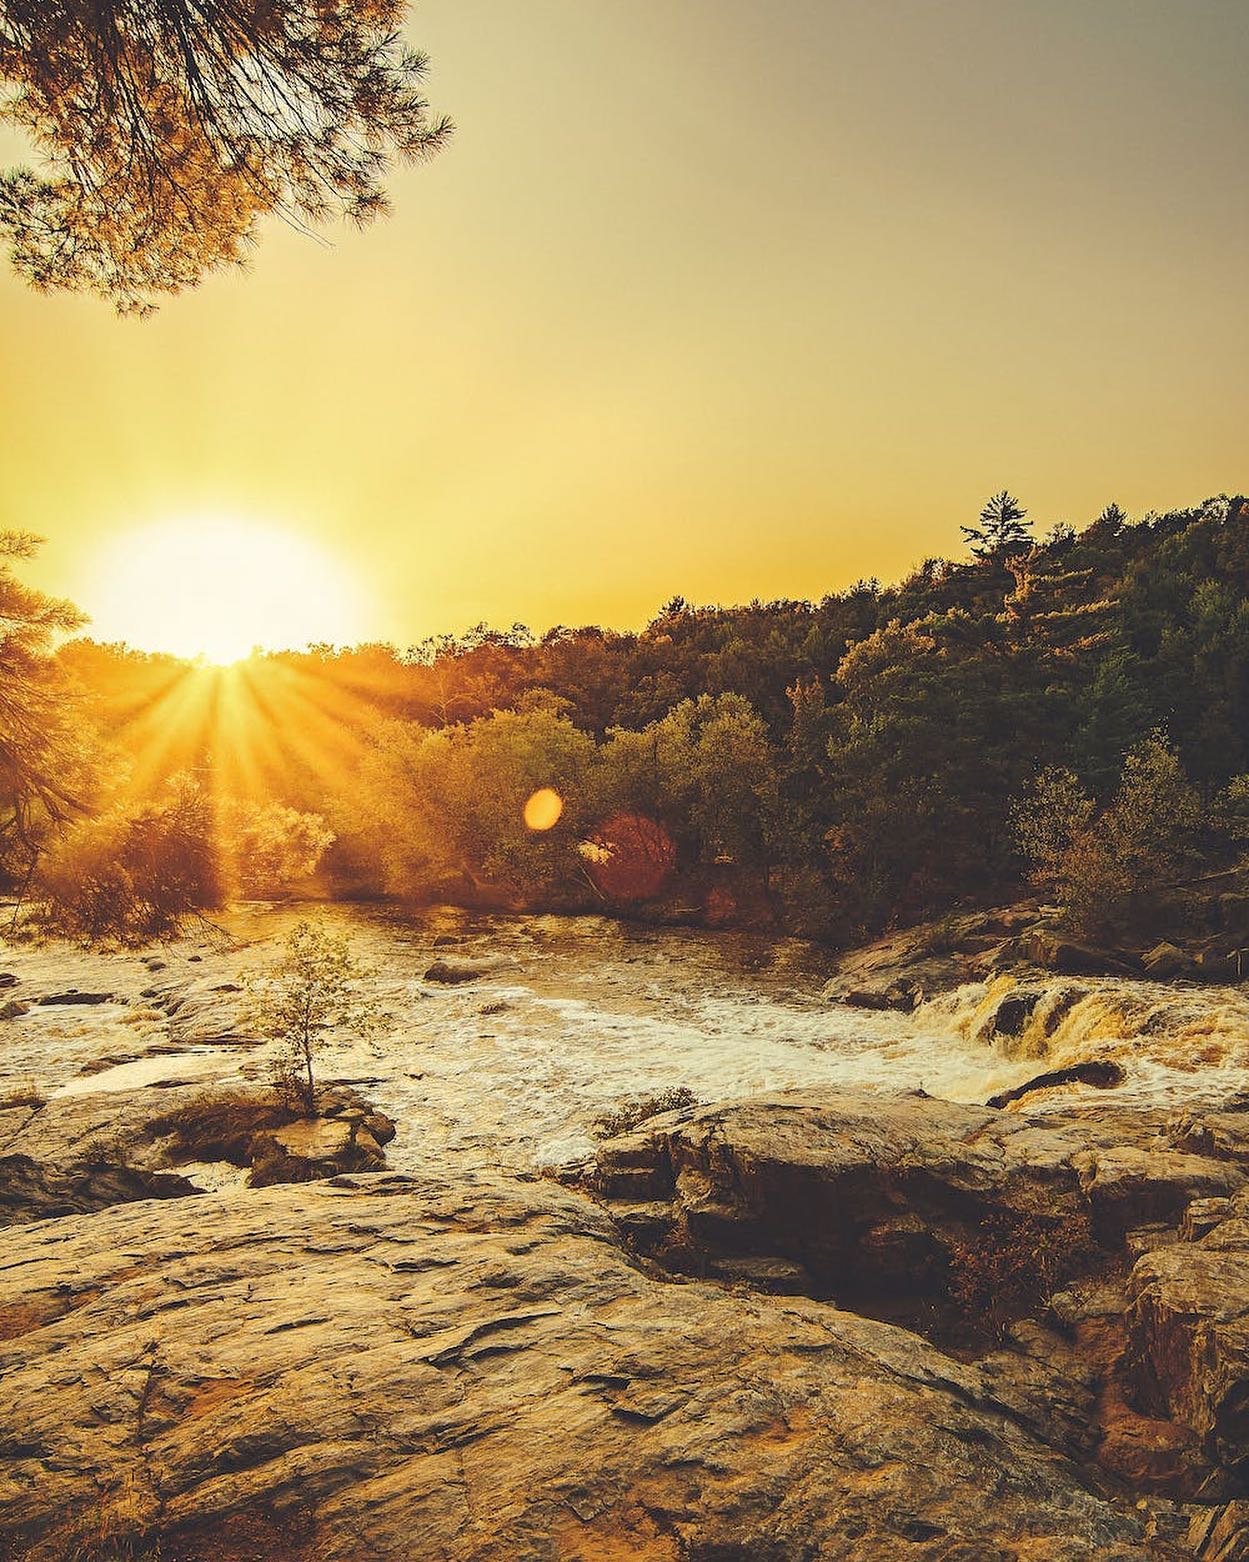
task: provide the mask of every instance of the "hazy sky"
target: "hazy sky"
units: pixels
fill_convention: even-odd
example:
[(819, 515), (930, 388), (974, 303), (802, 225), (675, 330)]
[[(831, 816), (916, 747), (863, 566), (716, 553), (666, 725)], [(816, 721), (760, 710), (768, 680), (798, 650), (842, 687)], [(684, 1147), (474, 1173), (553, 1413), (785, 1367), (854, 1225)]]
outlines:
[(1112, 497), (1134, 513), (1249, 487), (1249, 199), (1249, 4), (1244, 0), (516, 0), (424, 0), (408, 32), (431, 56), (428, 97), (459, 126), (444, 154), (394, 179), (392, 219), (324, 246), (271, 227), (249, 275), (220, 276), (145, 322), (118, 321), (97, 301), (37, 298), (0, 276), (0, 319), (8, 370), (0, 387), (0, 521), (49, 535), (39, 578), (92, 606), (104, 546), (128, 529), (215, 515), (295, 529), (345, 562), (371, 602), (362, 631), (402, 642), (479, 620), (638, 625), (675, 591), (699, 602), (824, 593), (868, 573), (894, 578), (927, 554), (958, 549), (959, 529), (991, 491), (1009, 485), (1041, 520), (1089, 520)]

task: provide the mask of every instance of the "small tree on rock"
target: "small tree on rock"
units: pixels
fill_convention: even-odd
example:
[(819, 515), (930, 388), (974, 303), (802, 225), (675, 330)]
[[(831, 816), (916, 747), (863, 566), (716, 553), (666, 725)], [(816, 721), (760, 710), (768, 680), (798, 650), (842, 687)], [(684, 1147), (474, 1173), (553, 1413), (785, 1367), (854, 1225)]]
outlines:
[(331, 1032), (350, 1033), (362, 1039), (376, 1024), (375, 1010), (361, 989), (369, 970), (353, 957), (348, 939), (304, 920), (289, 933), (283, 953), (255, 987), (254, 1020), (261, 1034), (280, 1046), (273, 1070), (274, 1082), (280, 1091), (310, 1115), (316, 1112), (315, 1061)]

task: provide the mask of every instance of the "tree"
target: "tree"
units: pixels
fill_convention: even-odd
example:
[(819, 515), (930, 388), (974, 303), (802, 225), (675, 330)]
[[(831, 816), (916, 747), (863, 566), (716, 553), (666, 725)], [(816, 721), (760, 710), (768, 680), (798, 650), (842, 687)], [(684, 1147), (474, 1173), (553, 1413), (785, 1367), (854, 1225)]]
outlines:
[(1201, 803), (1173, 748), (1157, 733), (1137, 745), (1126, 757), (1117, 793), (1098, 815), (1071, 773), (1053, 769), (1042, 774), (1013, 816), (1021, 849), (1034, 860), (1037, 881), (1053, 887), (1069, 926), (1083, 934), (1119, 933), (1140, 923), (1161, 890), (1194, 864), (1196, 838), (1205, 821)]
[(221, 906), (226, 894), (212, 801), (194, 779), (183, 775), (172, 778), (163, 796), (149, 802), (119, 804), (96, 816), (80, 819), (57, 835), (40, 863), (35, 889), (41, 921), (59, 932), (138, 943), (176, 933), (188, 916)]
[(1001, 561), (1026, 551), (1032, 546), (1031, 523), (1026, 520), (1027, 511), (1004, 489), (989, 499), (980, 513), (979, 526), (964, 526), (960, 527), (976, 559), (984, 561)]
[[(420, 898), (453, 890), (456, 882), (491, 899), (528, 901), (536, 894), (551, 896), (585, 882), (582, 860), (577, 851), (581, 831), (594, 820), (591, 795), (596, 752), (594, 740), (550, 706), (555, 697), (535, 691), (523, 710), (505, 711), (432, 731), (410, 722), (384, 723), (366, 748), (351, 793), (336, 821), (340, 832), (365, 858), (378, 864), (384, 886), (393, 893)], [(553, 788), (565, 804), (557, 828), (535, 831), (525, 823), (525, 803), (537, 790)]]
[(22, 168), (0, 175), (0, 225), (9, 238), (14, 266), (35, 288), (91, 291), (109, 298), (124, 312), (145, 312), (159, 296), (196, 284), (208, 271), (243, 261), (260, 218), (276, 212), (298, 227), (321, 223), (338, 212), (361, 224), (386, 208), (382, 182), (394, 160), (425, 157), (449, 135), (449, 121), (431, 118), (420, 90), (427, 63), (398, 37), (405, 0), (59, 0), (0, 0), (0, 78), (5, 86), (3, 116), (27, 134), (47, 165), (44, 173)]
[(1086, 831), (1097, 808), (1073, 772), (1063, 767), (1047, 767), (1034, 781), (1023, 798), (1011, 808), (1011, 817), (1020, 851), (1033, 864), (1032, 876), (1038, 884), (1052, 885), (1059, 875), (1075, 841)]
[(261, 1034), (278, 1044), (279, 1054), (273, 1071), (276, 1084), (309, 1114), (316, 1113), (315, 1059), (332, 1031), (350, 1031), (361, 1037), (373, 1028), (375, 1013), (359, 986), (369, 972), (353, 957), (348, 939), (305, 920), (294, 926), (286, 941), (284, 951), (253, 990), (253, 1018)]
[(9, 872), (22, 876), (29, 872), (47, 824), (65, 822), (74, 812), (87, 761), (82, 736), (75, 730), (66, 681), (51, 654), (56, 638), (80, 626), (83, 617), (72, 604), (46, 595), (19, 582), (7, 561), (30, 559), (42, 540), (24, 532), (0, 532), (0, 853)]
[(324, 854), (336, 838), (320, 815), (297, 810), (275, 800), (264, 801), (240, 800), (227, 810), (228, 838), (227, 847), (233, 873), (233, 887), (248, 897), (263, 898), (283, 894), (294, 884), (315, 874)]

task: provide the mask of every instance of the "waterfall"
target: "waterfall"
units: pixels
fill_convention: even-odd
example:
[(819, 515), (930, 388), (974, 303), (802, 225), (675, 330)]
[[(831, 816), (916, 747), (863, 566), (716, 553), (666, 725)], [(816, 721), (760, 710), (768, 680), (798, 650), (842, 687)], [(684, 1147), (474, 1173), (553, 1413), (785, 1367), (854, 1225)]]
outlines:
[(913, 1017), (919, 1030), (952, 1032), (970, 1045), (990, 1047), (1003, 1060), (1036, 1062), (1036, 1073), (1091, 1060), (1116, 1062), (1124, 1069), (1126, 1094), (1154, 1099), (1209, 1091), (1218, 1095), (1249, 1088), (1249, 993), (1240, 987), (1175, 985), (1113, 977), (1068, 978), (1038, 973), (1034, 976), (1004, 974), (945, 993), (921, 1005)]

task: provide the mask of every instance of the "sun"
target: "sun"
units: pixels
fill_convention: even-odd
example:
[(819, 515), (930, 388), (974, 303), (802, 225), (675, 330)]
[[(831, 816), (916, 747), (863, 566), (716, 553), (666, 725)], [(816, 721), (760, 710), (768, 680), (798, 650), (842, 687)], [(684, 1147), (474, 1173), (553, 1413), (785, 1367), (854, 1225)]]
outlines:
[(352, 643), (360, 637), (360, 591), (348, 568), (314, 543), (283, 529), (236, 518), (208, 516), (161, 522), (127, 532), (106, 545), (93, 563), (79, 599), (92, 617), (89, 632), (100, 641), (120, 640), (142, 650), (163, 651), (224, 666), (247, 656), (255, 649), (296, 649), (311, 643)]

